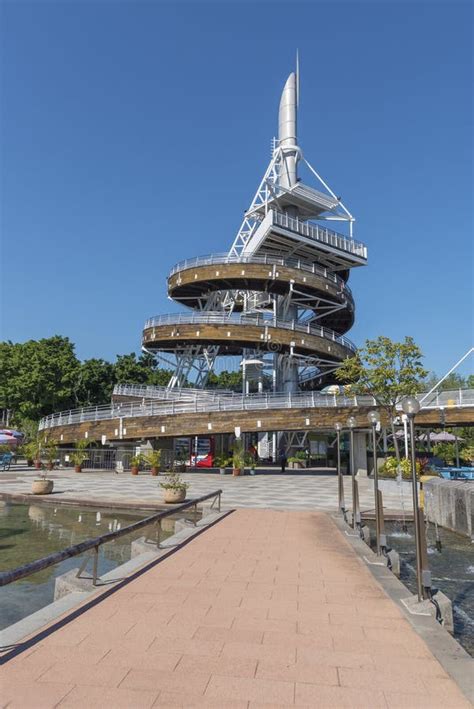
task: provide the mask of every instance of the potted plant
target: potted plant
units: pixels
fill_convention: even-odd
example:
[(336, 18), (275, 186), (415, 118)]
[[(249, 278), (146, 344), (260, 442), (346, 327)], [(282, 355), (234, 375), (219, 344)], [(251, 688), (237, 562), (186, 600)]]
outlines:
[(161, 450), (159, 449), (157, 450), (153, 450), (145, 454), (144, 458), (146, 462), (150, 465), (151, 471), (151, 476), (156, 476), (159, 474), (159, 470), (161, 461)]
[(53, 470), (58, 454), (58, 449), (56, 443), (52, 440), (45, 442), (43, 450), (44, 450), (44, 455), (47, 461), (46, 466), (49, 471)]
[(82, 465), (88, 456), (86, 449), (91, 442), (86, 439), (81, 439), (75, 443), (75, 450), (70, 457), (71, 461), (74, 465), (75, 472), (79, 473), (82, 472)]
[(131, 471), (132, 475), (138, 475), (140, 466), (142, 465), (144, 458), (144, 456), (140, 453), (137, 454), (131, 457), (130, 461)]
[(25, 457), (28, 467), (33, 467), (36, 453), (36, 441), (31, 441), (21, 446), (21, 451)]
[(230, 465), (231, 461), (229, 457), (224, 455), (220, 455), (215, 457), (214, 460), (215, 468), (216, 466), (219, 470), (220, 474), (222, 475), (226, 474), (226, 467)]
[(27, 455), (29, 461), (30, 459), (28, 456), (30, 456), (35, 468), (39, 470), (42, 466), (41, 459), (43, 451), (43, 441), (39, 438), (27, 443)]
[(185, 473), (186, 471), (186, 461), (180, 458), (176, 458), (174, 462), (173, 467), (174, 471), (178, 473)]
[(240, 438), (236, 438), (234, 442), (232, 459), (233, 463), (233, 470), (232, 472), (233, 476), (240, 476), (243, 471), (245, 463), (245, 458), (242, 440)]
[(249, 453), (246, 456), (246, 466), (249, 467), (250, 471), (250, 475), (255, 475), (256, 467), (256, 461), (254, 456)]
[(189, 484), (182, 481), (179, 473), (169, 473), (166, 478), (166, 482), (160, 483), (160, 487), (163, 488), (163, 498), (165, 503), (172, 504), (176, 504), (184, 501), (186, 497), (186, 492)]
[(46, 474), (46, 470), (44, 464), (41, 466), (42, 473), (41, 477), (33, 480), (32, 485), (32, 494), (39, 495), (43, 495), (50, 494), (53, 490), (54, 484), (54, 480), (47, 479)]

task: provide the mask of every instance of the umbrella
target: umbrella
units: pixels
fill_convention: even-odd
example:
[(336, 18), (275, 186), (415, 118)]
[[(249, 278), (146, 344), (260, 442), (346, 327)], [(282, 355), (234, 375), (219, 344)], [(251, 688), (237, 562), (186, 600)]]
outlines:
[(10, 434), (0, 433), (0, 445), (16, 445), (18, 442), (16, 438)]
[(13, 436), (16, 438), (23, 438), (24, 434), (21, 432), (15, 430), (9, 429), (0, 429), (0, 435), (3, 434)]
[(463, 441), (464, 439), (460, 437), (456, 436), (445, 431), (439, 433), (431, 434), (430, 440), (436, 442), (446, 442)]

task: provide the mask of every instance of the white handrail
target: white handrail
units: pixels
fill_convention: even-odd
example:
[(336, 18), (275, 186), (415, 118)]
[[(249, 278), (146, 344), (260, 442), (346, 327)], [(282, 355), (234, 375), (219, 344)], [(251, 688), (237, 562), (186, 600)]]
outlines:
[(335, 283), (346, 293), (352, 297), (352, 291), (345, 281), (338, 275), (316, 264), (306, 261), (300, 259), (284, 258), (268, 255), (257, 255), (233, 257), (223, 253), (218, 253), (199, 256), (184, 260), (174, 265), (168, 275), (168, 279), (179, 272), (201, 266), (229, 264), (236, 263), (274, 265), (292, 268), (321, 276)]
[(308, 324), (301, 324), (297, 322), (278, 319), (266, 314), (251, 315), (236, 313), (229, 314), (220, 312), (207, 311), (206, 313), (184, 313), (159, 315), (146, 320), (144, 330), (165, 325), (196, 324), (209, 324), (236, 325), (240, 324), (293, 330), (320, 337), (333, 341), (355, 352), (357, 347), (346, 337), (338, 334), (328, 328), (322, 327), (313, 327)]
[[(64, 419), (67, 418), (67, 425), (88, 421), (110, 420), (117, 418), (129, 418), (154, 415), (162, 416), (172, 414), (178, 415), (195, 412), (230, 411), (276, 409), (353, 407), (369, 407), (378, 405), (372, 396), (353, 396), (326, 394), (312, 391), (292, 393), (290, 398), (287, 393), (272, 393), (244, 395), (227, 393), (213, 397), (207, 396), (212, 390), (193, 390), (196, 392), (201, 391), (202, 396), (196, 394), (192, 399), (180, 401), (176, 399), (168, 400), (164, 398), (162, 402), (152, 401), (114, 403), (111, 405), (97, 406), (55, 413), (41, 419), (38, 429), (43, 430), (64, 424)], [(474, 389), (440, 392), (434, 401), (423, 404), (422, 409), (440, 409), (454, 407), (465, 408), (474, 406)], [(424, 395), (420, 393), (417, 397), (421, 401)], [(126, 385), (120, 385), (123, 389)]]

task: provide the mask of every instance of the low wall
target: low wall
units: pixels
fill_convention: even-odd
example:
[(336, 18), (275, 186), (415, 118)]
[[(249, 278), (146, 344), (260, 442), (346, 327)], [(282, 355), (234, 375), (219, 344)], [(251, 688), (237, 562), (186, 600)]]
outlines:
[(439, 479), (433, 479), (423, 484), (424, 494), (424, 503), (425, 515), (429, 520), (460, 534), (472, 538), (474, 531), (474, 483), (467, 481), (454, 481)]

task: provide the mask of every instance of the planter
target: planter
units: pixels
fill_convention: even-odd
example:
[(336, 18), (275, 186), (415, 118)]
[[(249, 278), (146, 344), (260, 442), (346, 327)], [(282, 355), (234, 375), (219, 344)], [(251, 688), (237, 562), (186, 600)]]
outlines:
[(232, 473), (233, 476), (240, 476), (242, 473), (242, 469), (238, 468), (233, 468)]
[(220, 475), (224, 475), (226, 474), (226, 470), (225, 468), (221, 468), (219, 469)]
[(74, 469), (76, 473), (81, 473), (82, 471), (82, 465), (79, 464), (74, 466)]
[(153, 476), (157, 476), (159, 475), (159, 471), (158, 467), (154, 466), (152, 466), (151, 469), (151, 475)]
[(52, 471), (54, 468), (54, 463), (50, 462), (49, 461), (46, 465), (47, 470)]
[(27, 459), (27, 466), (29, 467), (33, 467), (34, 463), (33, 459)]
[(131, 466), (131, 474), (134, 475), (138, 475), (139, 471), (139, 467), (137, 466)]
[(38, 470), (41, 469), (41, 461), (37, 460), (34, 463), (35, 470), (36, 469)]
[(250, 475), (254, 475), (256, 474), (256, 470), (253, 468), (251, 468), (250, 471)]
[(165, 503), (176, 504), (184, 501), (186, 497), (186, 489), (180, 488), (164, 488), (163, 491), (163, 498)]
[(53, 491), (54, 483), (52, 480), (42, 479), (38, 479), (33, 481), (32, 486), (32, 493), (36, 495), (44, 495), (49, 494)]

